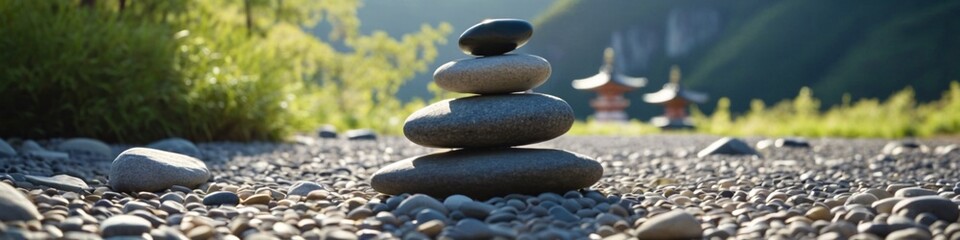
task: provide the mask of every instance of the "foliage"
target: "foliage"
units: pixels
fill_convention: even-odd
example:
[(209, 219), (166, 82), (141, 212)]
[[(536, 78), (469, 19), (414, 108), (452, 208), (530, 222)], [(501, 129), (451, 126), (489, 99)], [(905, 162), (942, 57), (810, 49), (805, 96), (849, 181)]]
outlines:
[(616, 135), (625, 136), (649, 134), (660, 133), (660, 129), (657, 127), (634, 119), (629, 122), (621, 123), (600, 122), (590, 118), (585, 121), (576, 121), (571, 128), (568, 133), (574, 135)]
[[(589, 112), (588, 100), (592, 95), (578, 92), (568, 86), (570, 80), (593, 75), (601, 62), (602, 49), (612, 44), (612, 33), (618, 33), (627, 47), (621, 53), (624, 58), (622, 69), (625, 74), (649, 78), (649, 85), (638, 92), (652, 92), (668, 79), (669, 66), (676, 64), (686, 70), (684, 84), (690, 88), (707, 92), (713, 96), (727, 96), (731, 102), (730, 112), (741, 113), (749, 111), (751, 99), (775, 102), (791, 97), (803, 86), (808, 86), (825, 107), (841, 104), (845, 92), (853, 99), (868, 98), (883, 99), (908, 85), (913, 87), (918, 101), (925, 102), (935, 100), (952, 79), (960, 78), (960, 70), (952, 56), (960, 55), (960, 22), (953, 19), (960, 13), (960, 1), (871, 1), (868, 5), (855, 1), (801, 0), (746, 1), (635, 0), (598, 2), (582, 1), (558, 2), (537, 20), (537, 33), (527, 47), (531, 53), (543, 56), (554, 65), (552, 79), (537, 89), (566, 98), (581, 118)], [(695, 46), (685, 55), (669, 56), (664, 49), (673, 43), (664, 40), (670, 32), (686, 34), (701, 32), (696, 26), (670, 30), (668, 22), (671, 15), (687, 12), (689, 18), (695, 18), (697, 10), (712, 11), (719, 15), (716, 35)], [(634, 116), (645, 118), (660, 113), (660, 108), (635, 103), (628, 111)], [(641, 103), (643, 94), (627, 94), (632, 102)], [(708, 112), (713, 112), (715, 102), (701, 107)]]
[[(380, 31), (367, 34), (359, 34), (355, 9), (361, 5), (355, 0), (325, 1), (291, 0), (132, 1), (121, 11), (114, 1), (97, 1), (96, 7), (78, 8), (73, 1), (40, 1), (12, 0), (0, 4), (0, 50), (0, 84), (1, 136), (40, 137), (87, 136), (111, 141), (142, 142), (169, 136), (177, 136), (198, 140), (278, 140), (295, 131), (310, 131), (320, 124), (331, 123), (341, 128), (367, 127), (389, 132), (398, 130), (404, 116), (422, 104), (422, 100), (404, 105), (393, 97), (399, 86), (436, 57), (436, 44), (442, 44), (451, 27), (443, 23), (436, 27), (424, 25), (418, 32), (395, 39)], [(326, 42), (307, 34), (302, 28), (319, 23), (329, 25), (331, 30)]]
[(802, 136), (878, 137), (893, 138), (912, 136), (922, 137), (960, 133), (960, 83), (953, 81), (940, 100), (922, 104), (916, 102), (913, 89), (908, 87), (894, 94), (884, 101), (873, 99), (862, 99), (850, 104), (849, 98), (842, 104), (831, 107), (825, 112), (820, 112), (820, 101), (814, 97), (810, 88), (803, 88), (796, 98), (779, 102), (771, 107), (766, 107), (762, 101), (758, 100), (751, 101), (751, 110), (741, 116), (731, 118), (729, 111), (729, 100), (725, 99), (720, 100), (713, 115), (707, 116), (696, 110), (692, 116), (700, 131), (713, 134), (728, 135)]

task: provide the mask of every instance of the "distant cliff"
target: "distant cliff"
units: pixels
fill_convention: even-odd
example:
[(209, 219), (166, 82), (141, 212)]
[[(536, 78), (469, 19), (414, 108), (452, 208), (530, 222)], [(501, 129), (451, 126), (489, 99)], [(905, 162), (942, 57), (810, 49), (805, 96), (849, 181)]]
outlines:
[(632, 116), (643, 120), (660, 113), (660, 109), (642, 103), (642, 94), (656, 91), (666, 82), (670, 66), (676, 64), (682, 68), (685, 86), (709, 93), (713, 100), (700, 108), (711, 111), (718, 96), (727, 96), (732, 100), (734, 112), (748, 109), (750, 99), (761, 99), (769, 103), (794, 97), (802, 86), (811, 86), (815, 95), (826, 105), (839, 104), (844, 93), (850, 93), (853, 98), (882, 98), (907, 86), (913, 86), (920, 101), (937, 99), (950, 81), (960, 79), (960, 7), (960, 1), (840, 1), (818, 0), (659, 1), (655, 0), (583, 1), (562, 0), (557, 2), (533, 22), (536, 26), (534, 37), (527, 45), (527, 52), (543, 56), (554, 65), (551, 80), (537, 90), (564, 97), (573, 106), (579, 117), (584, 117), (593, 111), (587, 106), (591, 93), (578, 92), (570, 87), (571, 80), (595, 74), (602, 61), (602, 49), (612, 45), (618, 52), (618, 68), (626, 75), (648, 77), (649, 84), (628, 96), (634, 104), (629, 110)]

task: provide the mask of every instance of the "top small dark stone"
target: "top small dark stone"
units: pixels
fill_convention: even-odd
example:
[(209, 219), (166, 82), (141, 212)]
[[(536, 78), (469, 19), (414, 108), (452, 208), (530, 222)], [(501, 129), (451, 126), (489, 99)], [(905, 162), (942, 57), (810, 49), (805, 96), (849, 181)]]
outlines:
[(533, 26), (529, 22), (518, 19), (488, 19), (469, 28), (461, 34), (458, 41), (460, 49), (465, 53), (477, 56), (488, 56), (501, 55), (514, 50), (522, 46), (529, 40), (533, 33)]

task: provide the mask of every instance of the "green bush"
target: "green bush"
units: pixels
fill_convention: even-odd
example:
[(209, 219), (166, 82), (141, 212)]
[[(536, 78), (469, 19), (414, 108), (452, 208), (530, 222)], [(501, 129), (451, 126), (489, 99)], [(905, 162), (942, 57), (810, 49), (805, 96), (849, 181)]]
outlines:
[[(115, 1), (97, 1), (97, 6), (81, 7), (74, 1), (43, 1), (13, 0), (0, 3), (0, 63), (0, 135), (35, 138), (83, 136), (122, 142), (143, 142), (170, 136), (177, 136), (197, 140), (279, 140), (296, 131), (309, 131), (324, 123), (331, 123), (343, 128), (369, 127), (385, 132), (396, 132), (406, 114), (422, 105), (422, 100), (404, 105), (393, 97), (399, 86), (435, 58), (435, 48), (451, 30), (449, 25), (423, 26), (420, 32), (394, 39), (383, 32), (360, 34), (356, 10), (360, 5), (358, 1), (261, 0), (239, 1), (218, 0), (202, 1), (177, 0), (129, 1), (122, 11)], [(319, 23), (328, 25), (332, 29), (326, 42), (303, 31)], [(343, 46), (348, 50), (338, 50), (331, 45)]]
[(960, 83), (953, 82), (940, 100), (922, 104), (916, 103), (914, 91), (909, 87), (894, 94), (882, 102), (876, 99), (862, 99), (851, 104), (849, 94), (844, 99), (843, 104), (831, 107), (826, 112), (820, 112), (820, 101), (814, 97), (810, 88), (803, 88), (795, 99), (781, 102), (768, 109), (762, 101), (754, 100), (751, 104), (751, 110), (741, 116), (731, 119), (729, 111), (729, 100), (722, 99), (711, 116), (707, 116), (695, 110), (692, 116), (702, 132), (725, 135), (803, 136), (822, 137), (828, 136), (841, 137), (878, 137), (887, 138), (912, 137), (923, 137), (955, 134), (960, 133)]

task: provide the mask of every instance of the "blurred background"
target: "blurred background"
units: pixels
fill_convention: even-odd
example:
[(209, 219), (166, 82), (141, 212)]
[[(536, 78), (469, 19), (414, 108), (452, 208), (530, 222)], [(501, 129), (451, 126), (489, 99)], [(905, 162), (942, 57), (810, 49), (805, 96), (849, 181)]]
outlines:
[[(580, 122), (574, 126), (573, 134), (642, 134), (660, 131), (645, 122), (664, 112), (661, 106), (643, 103), (643, 94), (659, 91), (676, 65), (682, 72), (682, 87), (709, 94), (709, 100), (690, 109), (697, 131), (716, 134), (887, 137), (950, 135), (960, 131), (960, 90), (955, 82), (960, 76), (960, 1), (875, 1), (777, 0), (697, 1), (611, 0), (607, 1), (545, 0), (392, 0), (388, 1), (232, 0), (190, 1), (61, 0), (39, 1), (13, 0), (0, 2), (0, 123), (0, 136), (29, 137), (95, 136), (109, 141), (138, 142), (171, 135), (200, 140), (281, 139), (295, 132), (308, 132), (326, 123), (342, 129), (367, 128), (396, 135), (408, 113), (439, 99), (455, 96), (431, 85), (433, 70), (445, 62), (470, 57), (460, 52), (455, 43), (461, 31), (486, 18), (521, 18), (535, 25), (534, 38), (517, 52), (542, 56), (552, 64), (552, 77), (535, 91), (559, 96), (572, 105)], [(626, 112), (632, 121), (616, 125), (593, 123), (590, 101), (597, 94), (572, 88), (571, 81), (595, 75), (603, 63), (604, 48), (613, 48), (617, 73), (647, 79), (647, 85), (624, 95), (631, 103)]]

